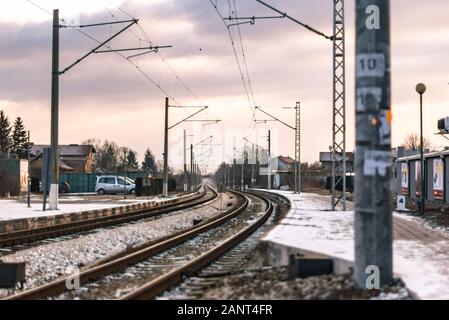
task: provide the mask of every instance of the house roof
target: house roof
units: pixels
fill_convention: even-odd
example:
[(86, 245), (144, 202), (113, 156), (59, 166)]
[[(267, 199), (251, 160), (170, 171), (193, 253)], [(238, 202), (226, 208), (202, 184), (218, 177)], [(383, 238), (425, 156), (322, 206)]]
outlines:
[[(65, 163), (63, 160), (59, 160), (59, 168), (63, 171), (74, 171), (74, 168), (73, 168)], [(38, 153), (30, 160), (32, 161), (36, 161), (43, 157), (43, 153)]]
[[(88, 156), (91, 152), (95, 154), (96, 151), (93, 145), (82, 145), (73, 144), (69, 145), (59, 145), (59, 152), (60, 156)], [(45, 148), (49, 148), (51, 146), (47, 145), (33, 145), (31, 149), (31, 153), (35, 155), (37, 155), (43, 153), (43, 149)]]
[(279, 155), (278, 159), (283, 162), (287, 164), (295, 164), (295, 160), (290, 157), (280, 156)]

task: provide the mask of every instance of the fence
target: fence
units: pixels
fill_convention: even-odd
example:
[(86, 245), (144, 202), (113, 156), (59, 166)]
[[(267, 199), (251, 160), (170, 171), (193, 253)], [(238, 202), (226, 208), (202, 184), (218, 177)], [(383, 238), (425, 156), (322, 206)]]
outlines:
[(75, 193), (82, 193), (95, 192), (96, 174), (92, 173), (63, 173), (65, 174), (60, 174), (59, 179), (60, 182), (67, 182), (70, 186), (70, 191), (68, 192)]
[[(86, 193), (95, 192), (95, 188), (97, 176), (97, 174), (93, 173), (63, 173), (65, 174), (60, 174), (59, 178), (59, 182), (67, 182), (70, 186), (70, 193)], [(144, 173), (140, 172), (131, 172), (127, 173), (127, 177), (135, 181), (138, 178), (142, 178), (148, 176)]]

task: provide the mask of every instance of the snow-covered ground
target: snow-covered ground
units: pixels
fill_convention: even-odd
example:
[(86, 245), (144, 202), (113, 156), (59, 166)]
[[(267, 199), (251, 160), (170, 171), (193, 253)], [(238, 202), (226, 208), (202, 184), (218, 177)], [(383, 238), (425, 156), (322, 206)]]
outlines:
[[(349, 261), (354, 261), (354, 211), (341, 212), (323, 211), (329, 209), (330, 205), (329, 197), (310, 194), (295, 195), (290, 192), (274, 191), (283, 195), (290, 199), (292, 207), (285, 219), (264, 238), (265, 240), (291, 247), (317, 252)], [(415, 224), (416, 238), (413, 234), (405, 239), (401, 237), (394, 240), (394, 273), (403, 280), (409, 289), (422, 299), (449, 299), (449, 235), (422, 225), (411, 219), (405, 220), (394, 214), (395, 225), (406, 225), (409, 229), (411, 223)]]
[(138, 203), (149, 202), (160, 202), (175, 198), (183, 197), (188, 195), (181, 196), (179, 195), (163, 198), (158, 196), (145, 198), (141, 198), (114, 200), (102, 198), (95, 200), (90, 199), (87, 201), (83, 198), (79, 196), (73, 196), (61, 198), (58, 206), (59, 210), (48, 210), (48, 204), (46, 211), (43, 211), (43, 204), (34, 198), (29, 209), (27, 203), (19, 200), (0, 200), (0, 221), (5, 220), (28, 218), (41, 217), (62, 214), (112, 208)]
[[(26, 268), (27, 280), (25, 284), (25, 289), (29, 289), (52, 281), (59, 277), (70, 275), (77, 268), (94, 265), (114, 255), (124, 252), (130, 248), (136, 248), (150, 241), (156, 240), (193, 226), (193, 221), (199, 219), (210, 219), (228, 209), (227, 203), (237, 201), (224, 194), (222, 200), (216, 199), (211, 204), (198, 206), (185, 211), (180, 211), (119, 226), (95, 230), (87, 234), (80, 235), (72, 239), (56, 241), (49, 240), (43, 241), (41, 245), (24, 249), (10, 254), (6, 254), (1, 257), (4, 261), (25, 261), (27, 264)], [(0, 298), (13, 293), (13, 290), (0, 290)]]

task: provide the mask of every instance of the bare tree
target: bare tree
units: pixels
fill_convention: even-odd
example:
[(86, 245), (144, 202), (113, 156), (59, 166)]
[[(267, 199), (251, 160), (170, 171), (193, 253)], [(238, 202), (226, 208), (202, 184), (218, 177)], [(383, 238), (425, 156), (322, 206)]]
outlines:
[[(408, 150), (412, 151), (416, 151), (421, 149), (420, 137), (415, 133), (411, 133), (406, 136), (402, 145), (404, 147)], [(431, 143), (429, 139), (425, 137), (423, 137), (423, 141), (424, 149), (430, 149), (431, 147)]]

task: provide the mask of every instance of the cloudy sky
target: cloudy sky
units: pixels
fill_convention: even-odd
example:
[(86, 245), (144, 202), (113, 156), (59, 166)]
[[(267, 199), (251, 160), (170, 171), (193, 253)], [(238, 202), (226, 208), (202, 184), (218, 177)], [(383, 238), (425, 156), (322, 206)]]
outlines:
[[(280, 154), (294, 155), (293, 132), (279, 124), (251, 124), (252, 112), (241, 78), (227, 30), (209, 0), (130, 0), (126, 1), (84, 0), (33, 0), (36, 4), (49, 11), (58, 6), (62, 17), (71, 22), (84, 24), (129, 19), (126, 13), (139, 19), (139, 24), (112, 41), (111, 47), (117, 48), (145, 46), (146, 35), (156, 45), (173, 45), (173, 48), (161, 50), (162, 55), (148, 54), (132, 60), (149, 78), (123, 58), (111, 53), (92, 55), (60, 78), (60, 143), (78, 143), (88, 138), (109, 139), (137, 150), (140, 158), (148, 146), (161, 158), (163, 147), (164, 93), (158, 86), (174, 98), (173, 104), (197, 106), (208, 105), (209, 110), (195, 119), (222, 119), (218, 125), (184, 124), (171, 131), (171, 143), (178, 146), (182, 128), (193, 134), (194, 144), (213, 133), (216, 161), (221, 161), (224, 153), (219, 150), (232, 130), (243, 132), (264, 145), (266, 131), (271, 128)], [(286, 20), (275, 19), (257, 22), (254, 26), (242, 25), (240, 29), (255, 103), (287, 122), (294, 124), (293, 111), (277, 107), (293, 107), (299, 99), (302, 105), (302, 141), (303, 159), (310, 162), (318, 159), (319, 151), (326, 151), (331, 143), (332, 91), (332, 71), (331, 42), (317, 36)], [(429, 88), (425, 98), (425, 134), (437, 149), (445, 145), (445, 139), (434, 135), (437, 119), (449, 115), (449, 4), (447, 0), (412, 1), (393, 0), (392, 8), (393, 145), (401, 144), (405, 135), (419, 131), (419, 104), (414, 88), (417, 82), (425, 82)], [(51, 64), (51, 15), (25, 0), (2, 1), (0, 15), (0, 106), (12, 118), (22, 116), (36, 143), (49, 143)], [(276, 6), (329, 35), (332, 29), (332, 9), (330, 0), (276, 0)], [(354, 148), (354, 1), (346, 1), (347, 29), (347, 124), (348, 152)], [(61, 68), (66, 67), (94, 47), (96, 43), (73, 29), (61, 29)], [(235, 0), (238, 16), (273, 15), (253, 0)], [(120, 29), (119, 25), (82, 29), (97, 39), (105, 39)], [(232, 28), (236, 51), (245, 78), (246, 72), (237, 28)], [(176, 108), (170, 110), (170, 122), (174, 123), (196, 110)], [(229, 15), (228, 0), (218, 0), (218, 8), (225, 16)], [(179, 152), (172, 152), (171, 165), (178, 166)], [(255, 118), (266, 119), (261, 113)]]

